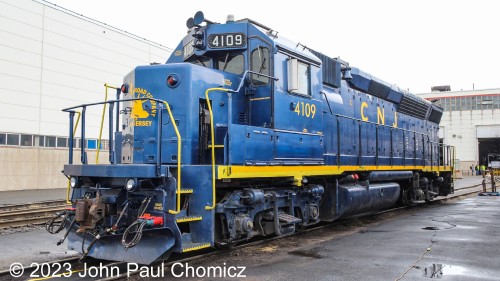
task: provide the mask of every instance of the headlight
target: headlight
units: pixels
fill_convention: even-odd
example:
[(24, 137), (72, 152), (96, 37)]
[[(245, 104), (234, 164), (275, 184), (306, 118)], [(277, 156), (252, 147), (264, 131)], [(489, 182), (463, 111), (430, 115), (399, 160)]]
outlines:
[(70, 180), (70, 184), (71, 188), (75, 188), (77, 184), (78, 181), (76, 177), (71, 177)]
[(136, 186), (136, 181), (133, 179), (128, 179), (126, 183), (126, 186), (125, 186), (128, 191), (134, 191)]

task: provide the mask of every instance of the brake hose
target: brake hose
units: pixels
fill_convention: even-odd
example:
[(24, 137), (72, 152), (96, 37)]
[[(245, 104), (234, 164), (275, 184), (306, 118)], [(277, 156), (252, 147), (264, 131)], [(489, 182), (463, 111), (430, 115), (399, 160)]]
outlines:
[[(53, 217), (47, 221), (45, 225), (45, 229), (51, 234), (56, 234), (60, 232), (66, 225), (67, 221), (66, 220), (66, 216), (69, 214), (66, 212), (59, 212)], [(62, 220), (58, 226), (55, 226), (57, 222), (55, 221), (60, 218), (62, 219)]]
[[(138, 220), (133, 223), (124, 231), (121, 242), (123, 246), (128, 249), (129, 248), (133, 247), (141, 240), (142, 236), (143, 228), (147, 225), (147, 221), (142, 221)], [(134, 226), (138, 225), (137, 229), (134, 236), (130, 242), (127, 242), (127, 237), (131, 231)]]

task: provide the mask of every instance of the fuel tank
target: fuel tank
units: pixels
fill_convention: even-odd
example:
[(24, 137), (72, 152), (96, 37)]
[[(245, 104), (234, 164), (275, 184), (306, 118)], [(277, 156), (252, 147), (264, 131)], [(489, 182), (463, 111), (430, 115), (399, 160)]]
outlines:
[(337, 213), (340, 217), (344, 217), (388, 208), (395, 205), (400, 195), (400, 184), (388, 182), (390, 183), (382, 183), (362, 185), (358, 183), (354, 184), (338, 185), (338, 206)]

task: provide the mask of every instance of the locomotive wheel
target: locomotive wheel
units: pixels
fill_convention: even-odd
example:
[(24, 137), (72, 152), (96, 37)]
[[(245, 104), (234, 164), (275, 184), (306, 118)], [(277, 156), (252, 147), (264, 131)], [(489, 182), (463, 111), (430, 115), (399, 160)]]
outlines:
[(404, 205), (409, 206), (415, 205), (416, 201), (416, 195), (413, 189), (411, 188), (407, 188), (409, 189), (403, 189), (402, 194), (402, 201)]

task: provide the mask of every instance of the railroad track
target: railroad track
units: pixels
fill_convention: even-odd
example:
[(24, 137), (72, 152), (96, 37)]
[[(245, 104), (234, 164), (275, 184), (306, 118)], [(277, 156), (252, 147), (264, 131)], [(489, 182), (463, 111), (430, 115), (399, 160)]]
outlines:
[[(293, 235), (301, 235), (329, 227), (333, 224), (340, 223), (345, 224), (360, 219), (372, 220), (384, 214), (414, 208), (422, 205), (409, 206), (397, 207), (390, 209), (354, 217), (336, 221), (332, 223), (323, 223), (308, 228), (290, 235), (261, 239), (254, 241), (248, 242), (235, 246), (228, 250), (221, 250), (209, 249), (198, 252), (193, 252), (189, 255), (183, 254), (173, 254), (167, 262), (156, 262), (149, 266), (151, 268), (157, 268), (162, 267), (165, 272), (165, 276), (168, 276), (167, 270), (171, 268), (175, 263), (186, 263), (208, 259), (218, 255), (226, 254), (230, 252), (264, 244), (280, 239), (287, 238)], [(120, 273), (102, 278), (98, 277), (93, 277), (81, 278), (77, 276), (85, 269), (83, 263), (79, 262), (79, 257), (74, 257), (66, 259), (52, 262), (48, 262), (48, 264), (60, 264), (69, 263), (73, 272), (71, 279), (108, 281), (113, 280), (126, 280), (130, 277), (141, 274), (139, 270), (131, 272), (127, 272), (127, 262), (122, 262), (101, 261), (90, 259), (86, 259), (87, 268), (91, 267), (118, 268)], [(439, 204), (450, 200), (459, 199), (469, 196), (478, 192), (477, 188), (481, 186), (481, 184), (455, 190), (455, 194), (447, 197), (439, 197), (427, 205)], [(11, 275), (8, 270), (0, 272), (0, 280), (11, 280), (3, 278)], [(33, 271), (36, 268), (28, 267), (25, 270), (25, 274)], [(31, 280), (28, 275), (23, 275), (23, 280)], [(62, 273), (58, 276), (52, 276), (53, 278), (62, 277)]]
[(0, 206), (0, 229), (10, 227), (19, 227), (23, 226), (44, 224), (49, 218), (53, 217), (56, 212), (63, 210), (68, 207), (65, 200), (55, 200), (53, 201), (46, 201), (33, 203), (10, 205), (4, 205)]

